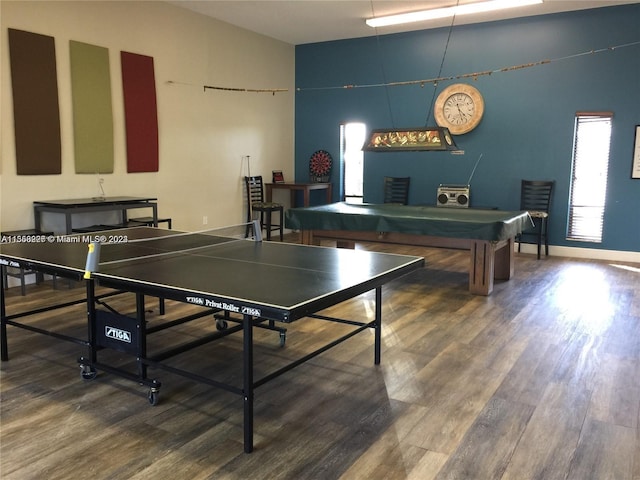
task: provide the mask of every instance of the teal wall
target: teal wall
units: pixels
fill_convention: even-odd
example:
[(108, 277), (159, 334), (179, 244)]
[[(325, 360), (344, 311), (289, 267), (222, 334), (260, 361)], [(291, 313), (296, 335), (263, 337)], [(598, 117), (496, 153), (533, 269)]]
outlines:
[[(434, 204), (439, 183), (465, 184), (479, 155), (484, 154), (471, 183), (471, 205), (493, 206), (509, 210), (519, 209), (520, 179), (552, 179), (557, 182), (550, 223), (550, 244), (627, 251), (640, 251), (640, 180), (630, 178), (635, 126), (640, 122), (640, 5), (636, 4), (488, 23), (453, 27), (442, 71), (439, 75), (449, 28), (296, 46), (295, 168), (297, 181), (308, 181), (308, 159), (318, 149), (328, 150), (334, 158), (334, 200), (340, 200), (339, 153), (339, 125), (345, 122), (363, 121), (370, 128), (412, 127), (436, 124), (430, 109), (435, 96), (453, 82), (471, 83), (479, 89), (485, 100), (485, 114), (479, 126), (469, 133), (455, 138), (464, 155), (436, 152), (365, 152), (365, 202), (382, 202), (382, 176), (411, 176), (410, 204)], [(614, 113), (603, 243), (597, 244), (565, 240), (575, 113), (579, 111), (610, 111)], [(438, 85), (342, 88), (346, 85), (371, 85), (460, 75), (491, 70), (494, 74), (442, 82)], [(551, 63), (503, 72), (497, 70), (544, 60)], [(581, 54), (601, 50), (605, 52)]]

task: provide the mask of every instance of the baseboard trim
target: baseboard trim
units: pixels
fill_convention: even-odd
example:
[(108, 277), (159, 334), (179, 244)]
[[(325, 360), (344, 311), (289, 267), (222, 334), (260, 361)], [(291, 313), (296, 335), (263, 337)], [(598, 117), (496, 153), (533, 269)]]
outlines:
[[(549, 255), (573, 258), (577, 258), (598, 260), (628, 262), (635, 263), (640, 263), (640, 252), (622, 251), (597, 249), (574, 247), (559, 246), (549, 245)], [(537, 245), (533, 244), (526, 244), (524, 242), (521, 246), (521, 253), (537, 254)], [(542, 248), (542, 255), (544, 255), (544, 245)], [(515, 251), (519, 248), (516, 242)]]

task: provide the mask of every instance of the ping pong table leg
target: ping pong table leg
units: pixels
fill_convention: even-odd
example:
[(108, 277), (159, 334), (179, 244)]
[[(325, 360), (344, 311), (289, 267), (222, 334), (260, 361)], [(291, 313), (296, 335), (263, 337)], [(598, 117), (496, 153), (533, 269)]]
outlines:
[(82, 380), (92, 380), (96, 377), (97, 373), (94, 365), (97, 363), (97, 356), (96, 313), (96, 308), (95, 285), (92, 279), (85, 280), (86, 297), (87, 319), (87, 347), (88, 359), (81, 355), (78, 360)]
[(375, 325), (374, 332), (375, 330), (374, 351), (374, 364), (379, 365), (381, 361), (381, 341), (382, 301), (382, 286), (376, 287), (375, 302), (376, 302), (375, 309)]
[(243, 377), (244, 423), (244, 449), (245, 453), (251, 453), (253, 449), (253, 405), (254, 401), (253, 382), (253, 326), (252, 317), (248, 315), (243, 315)]
[(145, 304), (145, 299), (144, 295), (140, 293), (136, 293), (136, 322), (138, 330), (138, 343), (137, 347), (138, 357), (137, 363), (138, 363), (138, 377), (143, 380), (147, 378), (147, 367), (140, 359), (146, 358), (147, 353), (146, 348), (146, 327)]
[(97, 361), (96, 326), (96, 310), (95, 287), (94, 281), (89, 278), (86, 282), (87, 312), (88, 329), (87, 327), (88, 336), (87, 340), (89, 345), (89, 360), (93, 366)]
[(8, 361), (8, 353), (7, 330), (5, 302), (5, 295), (4, 291), (5, 287), (4, 282), (4, 275), (0, 275), (0, 347), (1, 351), (0, 353), (0, 357), (2, 361)]

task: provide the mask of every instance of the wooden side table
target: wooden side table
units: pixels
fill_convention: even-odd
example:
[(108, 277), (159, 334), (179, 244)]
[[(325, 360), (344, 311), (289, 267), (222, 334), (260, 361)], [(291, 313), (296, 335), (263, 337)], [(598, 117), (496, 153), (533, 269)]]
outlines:
[(282, 189), (290, 191), (291, 199), (291, 207), (295, 207), (296, 193), (298, 191), (303, 191), (303, 206), (308, 208), (310, 200), (310, 192), (313, 190), (326, 190), (326, 203), (332, 203), (332, 183), (307, 183), (285, 182), (283, 183), (265, 183), (266, 191), (266, 202), (272, 202), (272, 194), (274, 189)]

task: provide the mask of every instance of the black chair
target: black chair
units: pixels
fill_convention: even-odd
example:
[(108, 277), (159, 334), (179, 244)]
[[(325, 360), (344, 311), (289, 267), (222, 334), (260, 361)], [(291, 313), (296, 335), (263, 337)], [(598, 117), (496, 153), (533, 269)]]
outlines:
[(540, 181), (522, 180), (521, 185), (521, 198), (520, 209), (528, 211), (534, 224), (517, 237), (519, 253), (523, 236), (535, 236), (537, 243), (537, 258), (540, 259), (541, 253), (541, 246), (543, 239), (545, 246), (545, 255), (548, 256), (548, 221), (552, 194), (555, 182), (553, 181)]
[(410, 181), (410, 177), (384, 177), (384, 203), (393, 203), (407, 205), (408, 201)]
[[(261, 228), (266, 229), (267, 235), (267, 240), (271, 240), (271, 231), (279, 230), (281, 242), (283, 239), (283, 205), (278, 203), (264, 201), (264, 189), (262, 176), (245, 177), (245, 183), (247, 190), (248, 210), (247, 223), (252, 222), (254, 212), (260, 212), (260, 222)], [(272, 214), (279, 211), (279, 224), (272, 224)], [(247, 236), (249, 229), (247, 227)]]

